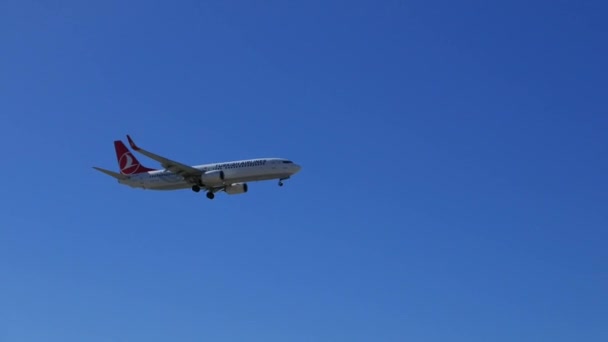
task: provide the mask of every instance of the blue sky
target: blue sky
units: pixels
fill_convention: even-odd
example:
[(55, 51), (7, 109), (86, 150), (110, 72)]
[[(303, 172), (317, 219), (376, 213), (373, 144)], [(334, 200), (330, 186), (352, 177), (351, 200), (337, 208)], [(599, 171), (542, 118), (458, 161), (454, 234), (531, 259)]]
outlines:
[[(468, 341), (604, 341), (608, 339), (608, 259), (607, 106), (607, 6), (601, 2), (508, 1), (504, 3), (436, 1), (177, 2), (121, 1), (100, 2), (11, 0), (0, 3), (0, 139), (4, 156), (0, 219), (0, 340), (4, 342), (57, 341)], [(246, 196), (218, 195), (213, 202), (188, 190), (162, 193), (125, 188), (90, 167), (117, 169), (112, 140), (124, 138), (129, 133), (144, 148), (189, 164), (259, 157), (286, 157), (304, 166), (301, 172), (280, 189), (275, 182), (254, 183)], [(159, 166), (142, 156), (145, 165)]]

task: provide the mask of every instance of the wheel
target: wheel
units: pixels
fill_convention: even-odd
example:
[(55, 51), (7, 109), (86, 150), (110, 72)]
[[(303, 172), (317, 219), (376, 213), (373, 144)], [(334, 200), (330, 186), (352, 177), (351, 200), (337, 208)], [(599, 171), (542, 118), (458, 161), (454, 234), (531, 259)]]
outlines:
[(284, 185), (283, 182), (282, 183), (281, 181), (277, 184), (282, 187)]
[(215, 196), (213, 192), (207, 192), (206, 196), (207, 196), (208, 199), (214, 199), (214, 195)]
[(193, 187), (192, 185), (192, 191), (197, 192), (197, 194), (200, 190), (200, 187), (198, 185), (194, 185)]

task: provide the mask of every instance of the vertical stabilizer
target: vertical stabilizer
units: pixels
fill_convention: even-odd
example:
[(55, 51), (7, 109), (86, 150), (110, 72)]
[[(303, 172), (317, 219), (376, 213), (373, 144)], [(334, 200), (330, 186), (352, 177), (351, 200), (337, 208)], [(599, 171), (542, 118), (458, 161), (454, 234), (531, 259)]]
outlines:
[(117, 160), (120, 170), (121, 174), (126, 175), (131, 175), (140, 173), (144, 173), (150, 171), (154, 171), (154, 169), (148, 168), (142, 165), (137, 159), (120, 140), (114, 141)]

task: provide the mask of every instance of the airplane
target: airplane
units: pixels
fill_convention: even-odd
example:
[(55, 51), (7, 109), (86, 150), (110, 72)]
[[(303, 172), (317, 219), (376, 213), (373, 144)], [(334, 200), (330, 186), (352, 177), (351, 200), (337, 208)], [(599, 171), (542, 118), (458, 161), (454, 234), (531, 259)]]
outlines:
[(207, 199), (214, 199), (216, 193), (222, 191), (230, 195), (248, 193), (248, 182), (254, 182), (278, 179), (278, 185), (283, 187), (283, 181), (289, 179), (301, 170), (301, 166), (288, 159), (280, 158), (260, 158), (190, 166), (158, 155), (148, 151), (136, 145), (129, 135), (126, 136), (132, 149), (160, 163), (163, 169), (157, 169), (149, 168), (140, 163), (120, 139), (113, 142), (120, 171), (119, 173), (94, 166), (93, 168), (118, 180), (118, 183), (135, 188), (155, 190), (173, 190), (190, 189), (197, 193), (204, 189)]

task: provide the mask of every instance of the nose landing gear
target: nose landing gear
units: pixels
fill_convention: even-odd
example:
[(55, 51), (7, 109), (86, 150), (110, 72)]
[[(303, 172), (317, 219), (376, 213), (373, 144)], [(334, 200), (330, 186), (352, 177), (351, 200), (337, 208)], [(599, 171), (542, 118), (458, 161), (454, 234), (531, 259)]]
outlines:
[(283, 178), (280, 178), (278, 184), (281, 188), (284, 184), (283, 181), (288, 179), (291, 177), (287, 177)]

